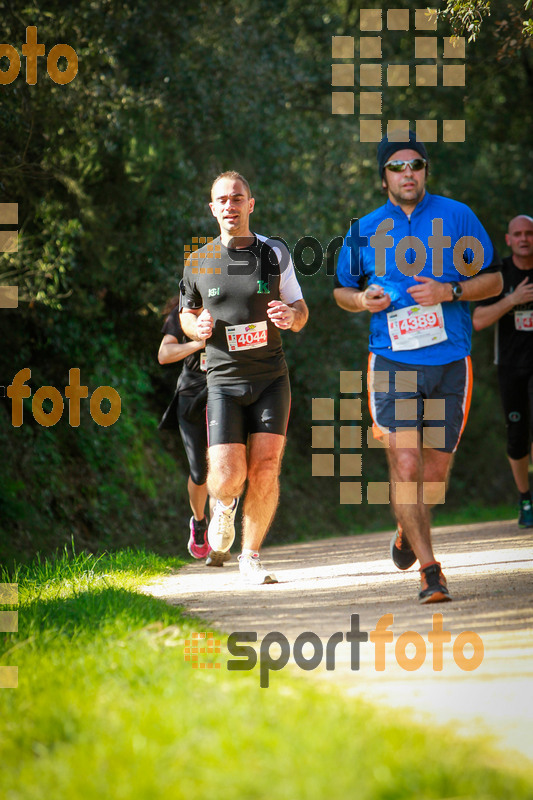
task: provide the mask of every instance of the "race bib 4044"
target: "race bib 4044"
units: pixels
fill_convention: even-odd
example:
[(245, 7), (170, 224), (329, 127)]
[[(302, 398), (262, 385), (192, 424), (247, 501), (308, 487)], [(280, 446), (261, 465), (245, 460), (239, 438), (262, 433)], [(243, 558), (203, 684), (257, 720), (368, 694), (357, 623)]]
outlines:
[(528, 309), (526, 310), (514, 310), (515, 329), (519, 331), (533, 332), (533, 309)]
[(226, 327), (226, 333), (228, 348), (230, 352), (259, 348), (267, 345), (268, 339), (267, 322), (265, 320), (259, 322)]
[(422, 306), (414, 305), (387, 313), (388, 327), (393, 351), (416, 349), (438, 343), (447, 339), (441, 303), (430, 306)]

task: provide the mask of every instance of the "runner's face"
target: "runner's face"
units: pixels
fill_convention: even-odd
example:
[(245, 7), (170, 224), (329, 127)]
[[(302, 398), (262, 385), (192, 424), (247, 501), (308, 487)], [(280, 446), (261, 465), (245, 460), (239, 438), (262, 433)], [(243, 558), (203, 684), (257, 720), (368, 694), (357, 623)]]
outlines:
[[(383, 174), (383, 187), (387, 189), (389, 198), (394, 205), (414, 207), (417, 203), (421, 201), (425, 192), (426, 170), (424, 169), (414, 172), (408, 165), (404, 171), (397, 173), (389, 171), (386, 167)], [(388, 160), (409, 160), (421, 158), (420, 154), (416, 151), (409, 149), (396, 151)]]
[(240, 180), (223, 178), (214, 185), (212, 192), (212, 202), (209, 204), (213, 215), (219, 223), (221, 234), (225, 233), (231, 237), (250, 236), (249, 223), (249, 217), (253, 210), (255, 202), (254, 198), (249, 198), (246, 188)]
[(510, 222), (508, 232), (506, 235), (506, 243), (510, 248), (513, 255), (524, 258), (529, 258), (533, 257), (533, 221), (525, 217), (517, 217)]

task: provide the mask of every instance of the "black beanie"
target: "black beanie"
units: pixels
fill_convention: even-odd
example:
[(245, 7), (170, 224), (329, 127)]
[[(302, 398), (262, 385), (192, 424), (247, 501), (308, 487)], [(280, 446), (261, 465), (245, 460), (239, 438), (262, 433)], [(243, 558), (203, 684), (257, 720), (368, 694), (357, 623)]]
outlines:
[(378, 166), (380, 177), (383, 176), (384, 167), (394, 153), (400, 150), (407, 149), (415, 150), (429, 163), (429, 158), (424, 143), (416, 140), (416, 136), (414, 132), (409, 129), (409, 141), (389, 141), (388, 137), (384, 136), (378, 146), (377, 153)]

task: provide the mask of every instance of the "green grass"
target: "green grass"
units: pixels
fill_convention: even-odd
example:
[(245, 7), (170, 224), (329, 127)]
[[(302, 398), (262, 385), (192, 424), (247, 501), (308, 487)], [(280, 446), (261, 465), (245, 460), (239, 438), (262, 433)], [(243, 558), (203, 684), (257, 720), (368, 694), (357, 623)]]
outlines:
[(0, 692), (0, 748), (3, 756), (0, 774), (0, 796), (9, 800), (64, 798), (71, 800), (111, 800), (250, 799), (333, 800), (350, 797), (360, 800), (459, 800), (530, 799), (533, 791), (533, 772), (508, 761), (479, 741), (458, 741), (445, 732), (435, 737), (433, 728), (425, 730), (357, 700), (344, 698), (333, 687), (318, 687), (303, 677), (278, 672), (269, 689), (260, 689), (257, 673), (227, 672), (223, 655), (218, 669), (194, 670), (184, 659), (184, 641), (192, 631), (205, 630), (205, 624), (185, 617), (180, 610), (136, 591), (142, 583), (179, 567), (179, 561), (132, 550), (99, 557), (84, 555), (41, 561), (2, 576), (3, 582), (19, 581), (19, 633), (1, 635), (2, 663), (19, 666), (19, 688)]

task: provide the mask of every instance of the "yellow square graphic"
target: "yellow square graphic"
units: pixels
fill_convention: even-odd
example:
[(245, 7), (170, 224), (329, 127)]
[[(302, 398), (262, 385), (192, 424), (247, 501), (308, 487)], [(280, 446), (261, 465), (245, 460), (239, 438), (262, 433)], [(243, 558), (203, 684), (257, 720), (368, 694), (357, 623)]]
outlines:
[(354, 86), (354, 64), (332, 64), (332, 86)]
[(364, 31), (382, 30), (382, 13), (381, 9), (360, 9), (360, 29)]
[(432, 506), (433, 505), (445, 503), (446, 484), (443, 482), (425, 482), (423, 484), (423, 502), (428, 505)]
[(378, 438), (375, 434), (374, 427), (369, 427), (367, 430), (367, 447), (372, 449), (385, 449), (389, 447), (389, 433), (381, 434)]
[(18, 286), (0, 286), (0, 307), (5, 309), (10, 308), (18, 308)]
[(340, 413), (339, 418), (342, 420), (359, 420), (362, 416), (361, 399), (357, 398), (352, 399), (340, 399)]
[(354, 37), (348, 36), (332, 36), (332, 58), (348, 58), (353, 59), (355, 50), (355, 41)]
[(437, 59), (437, 37), (415, 37), (415, 58), (420, 59)]
[(18, 225), (18, 203), (0, 203), (0, 224), (5, 225)]
[(362, 476), (362, 454), (340, 454), (340, 476), (344, 477), (353, 476)]
[(362, 428), (359, 426), (340, 426), (340, 448), (344, 448), (357, 449), (362, 447)]
[(409, 65), (390, 65), (387, 69), (387, 84), (390, 86), (409, 86)]
[(424, 8), (415, 10), (415, 28), (419, 31), (437, 31), (437, 9), (432, 9)]
[(445, 37), (444, 39), (443, 58), (452, 58), (465, 59), (465, 37), (451, 36), (453, 37)]
[(461, 65), (443, 65), (443, 86), (465, 86), (465, 64)]
[(360, 100), (360, 114), (377, 115), (381, 115), (382, 111), (382, 92), (360, 92), (359, 98)]
[(397, 428), (396, 433), (396, 448), (414, 449), (418, 447), (418, 433), (416, 428)]
[(333, 449), (334, 445), (334, 433), (335, 429), (334, 426), (312, 426), (312, 448)]
[(381, 371), (373, 371), (369, 373), (369, 391), (374, 392), (389, 392), (389, 372), (385, 371)]
[(362, 486), (360, 482), (340, 482), (340, 504), (362, 504)]
[(380, 86), (382, 82), (382, 68), (380, 64), (360, 64), (360, 86)]
[(362, 371), (340, 371), (340, 393), (360, 393), (362, 390)]
[(8, 604), (13, 605), (18, 603), (18, 583), (0, 583), (0, 604)]
[(409, 120), (389, 120), (387, 126), (387, 134), (389, 141), (396, 142), (409, 142)]
[(424, 448), (441, 449), (445, 447), (445, 426), (427, 426), (423, 428), (422, 435), (422, 443)]
[(465, 120), (443, 120), (443, 142), (464, 142), (466, 134), (465, 127)]
[(332, 114), (349, 115), (354, 114), (354, 92), (332, 92)]
[(334, 411), (334, 400), (330, 398), (312, 398), (312, 420), (334, 420), (335, 416)]
[(389, 482), (369, 482), (367, 486), (367, 500), (368, 504), (389, 504), (390, 500), (390, 486)]
[(360, 142), (379, 142), (382, 137), (381, 121), (377, 120), (360, 120)]
[(394, 486), (396, 504), (404, 505), (417, 505), (417, 482), (398, 482)]
[(407, 31), (409, 28), (409, 9), (401, 9), (391, 10), (393, 9), (387, 11), (387, 26), (388, 30), (403, 30)]
[(312, 476), (332, 476), (335, 474), (334, 459), (334, 454), (318, 454), (312, 453)]
[(382, 57), (382, 41), (381, 37), (373, 36), (375, 37), (360, 37), (360, 58), (380, 60)]
[(417, 392), (417, 371), (404, 371), (398, 370), (395, 374), (395, 392)]
[(417, 399), (395, 399), (395, 420), (417, 420)]
[(437, 65), (416, 65), (415, 69), (416, 71), (416, 86), (436, 86), (438, 80), (437, 69)]
[(18, 688), (18, 666), (0, 666), (0, 689)]
[(9, 253), (14, 252), (18, 252), (18, 231), (4, 230), (6, 231), (0, 231), (0, 252), (4, 252)]
[(416, 120), (416, 137), (417, 141), (428, 142), (438, 142), (438, 124), (436, 120)]
[(18, 611), (0, 611), (0, 632), (11, 633), (18, 631)]
[(444, 397), (439, 399), (424, 399), (424, 420), (445, 420), (445, 401)]

